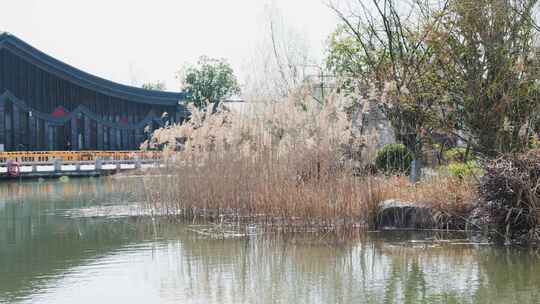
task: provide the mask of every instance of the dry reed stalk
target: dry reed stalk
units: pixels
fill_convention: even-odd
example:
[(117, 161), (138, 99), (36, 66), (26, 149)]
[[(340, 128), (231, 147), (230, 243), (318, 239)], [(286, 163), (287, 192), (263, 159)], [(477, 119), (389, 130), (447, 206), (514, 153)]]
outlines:
[(427, 206), (440, 213), (439, 218), (441, 228), (448, 227), (449, 221), (457, 216), (465, 218), (475, 202), (476, 193), (474, 188), (452, 179), (445, 179), (412, 185), (405, 178), (376, 176), (356, 177), (348, 170), (338, 171), (320, 171), (317, 177), (300, 179), (291, 163), (299, 164), (288, 159), (271, 162), (262, 162), (212, 158), (204, 165), (179, 165), (173, 175), (156, 178), (146, 177), (146, 188), (148, 206), (155, 209), (157, 213), (163, 213), (189, 220), (202, 218), (216, 222), (225, 219), (232, 222), (259, 223), (290, 231), (325, 230), (348, 229), (358, 227), (370, 228), (375, 227), (380, 203), (388, 199), (396, 199), (415, 202), (422, 206)]
[(147, 177), (146, 182), (147, 203), (159, 213), (167, 213), (189, 219), (200, 217), (217, 221), (226, 216), (230, 220), (256, 222), (263, 223), (293, 230), (300, 229), (334, 229), (338, 227), (355, 227), (359, 225), (366, 226), (375, 219), (379, 202), (386, 200), (385, 182), (376, 177), (358, 178), (346, 171), (326, 171), (314, 168), (304, 169), (309, 172), (313, 170), (317, 176), (306, 175), (302, 177), (293, 164), (298, 166), (300, 162), (293, 162), (289, 159), (270, 162), (251, 162), (243, 160), (219, 159), (210, 158), (204, 165), (197, 166), (189, 165), (178, 165), (176, 174), (159, 178)]
[[(148, 177), (145, 182), (146, 201), (149, 207), (159, 212), (190, 219), (204, 218), (214, 220), (245, 221), (262, 223), (285, 230), (334, 230), (375, 226), (380, 203), (389, 198), (407, 199), (424, 203), (438, 204), (441, 209), (455, 209), (463, 202), (468, 201), (470, 193), (449, 180), (413, 186), (402, 178), (370, 176), (359, 177), (354, 174), (358, 165), (354, 160), (361, 159), (360, 152), (370, 150), (363, 137), (357, 133), (358, 128), (353, 127), (350, 114), (351, 100), (337, 94), (330, 95), (322, 105), (316, 102), (305, 92), (298, 92), (283, 102), (260, 105), (261, 109), (250, 114), (240, 115), (233, 111), (222, 110), (212, 115), (193, 109), (193, 117), (189, 123), (156, 131), (150, 145), (163, 145), (174, 160), (172, 174), (158, 178)], [(450, 186), (454, 192), (447, 191)]]
[(469, 225), (468, 217), (476, 206), (479, 199), (477, 182), (471, 178), (461, 179), (448, 176), (442, 176), (431, 178), (415, 184), (411, 184), (406, 177), (395, 177), (388, 180), (389, 184), (393, 184), (393, 193), (389, 195), (398, 200), (408, 202), (413, 202), (421, 207), (426, 207), (432, 210), (433, 221), (440, 229), (466, 229)]
[[(379, 185), (368, 178), (361, 180), (353, 176), (351, 163), (342, 156), (360, 153), (364, 143), (353, 127), (350, 114), (351, 100), (338, 94), (331, 95), (322, 105), (311, 98), (309, 92), (301, 91), (278, 103), (261, 104), (259, 110), (246, 115), (241, 115), (233, 111), (222, 110), (212, 115), (193, 109), (193, 117), (189, 123), (160, 130), (155, 133), (151, 144), (158, 145), (166, 144), (166, 148), (175, 159), (173, 176), (156, 179), (149, 178), (146, 185), (147, 199), (151, 207), (163, 209), (190, 219), (201, 217), (213, 219), (229, 218), (262, 222), (285, 229), (295, 230), (301, 228), (333, 229), (338, 226), (349, 227), (369, 222), (366, 211), (381, 200)], [(183, 146), (176, 146), (177, 141)]]
[(447, 176), (435, 178), (412, 185), (408, 185), (402, 179), (401, 194), (403, 198), (441, 210), (457, 214), (465, 214), (478, 199), (477, 184), (472, 178), (462, 179)]

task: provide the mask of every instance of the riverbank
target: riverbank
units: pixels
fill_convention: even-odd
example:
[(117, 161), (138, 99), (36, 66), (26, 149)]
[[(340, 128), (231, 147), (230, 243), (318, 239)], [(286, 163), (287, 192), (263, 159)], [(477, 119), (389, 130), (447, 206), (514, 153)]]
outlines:
[(288, 232), (318, 231), (323, 232), (331, 231), (339, 233), (358, 229), (373, 230), (388, 228), (411, 229), (480, 230), (494, 242), (508, 244), (537, 245), (540, 239), (538, 223), (540, 218), (539, 205), (540, 150), (533, 150), (521, 155), (510, 155), (484, 162), (482, 177), (441, 175), (427, 178), (416, 184), (411, 184), (406, 176), (390, 175), (358, 175), (354, 169), (345, 165), (338, 167), (335, 160), (327, 155), (315, 154), (282, 158), (269, 153), (263, 158), (248, 158), (227, 153), (213, 154), (202, 162), (176, 162), (170, 166), (167, 173), (158, 178), (150, 177), (143, 178), (142, 194), (145, 205), (155, 213), (188, 220), (204, 219), (211, 222), (256, 223)]
[[(386, 170), (388, 166), (378, 167), (375, 161), (378, 147), (377, 136), (361, 132), (362, 122), (355, 121), (350, 98), (334, 94), (322, 104), (315, 101), (308, 94), (299, 92), (278, 103), (263, 103), (259, 111), (251, 114), (242, 114), (219, 108), (214, 114), (193, 108), (191, 121), (155, 131), (151, 140), (142, 146), (163, 150), (170, 160), (168, 170), (159, 178), (144, 178), (144, 184), (138, 190), (145, 205), (153, 212), (187, 220), (205, 219), (214, 222), (226, 221), (262, 224), (283, 231), (330, 231), (371, 230), (385, 227), (427, 229), (468, 230), (483, 230), (497, 242), (506, 243), (532, 244), (540, 240), (539, 225), (540, 221), (539, 202), (540, 151), (532, 151), (519, 156), (511, 155), (492, 160), (476, 160), (472, 169), (470, 162), (440, 163), (430, 168), (434, 173), (413, 184), (406, 175), (407, 170)], [(451, 169), (460, 169), (453, 175)], [(409, 168), (402, 163), (398, 167)]]
[[(171, 168), (169, 174), (154, 178), (150, 177), (144, 178), (143, 199), (147, 207), (158, 213), (189, 220), (204, 219), (214, 222), (226, 221), (263, 224), (284, 231), (345, 231), (353, 229), (371, 230), (391, 226), (399, 228), (440, 229), (476, 229), (467, 220), (477, 205), (478, 199), (476, 186), (471, 179), (462, 179), (451, 177), (438, 177), (416, 184), (411, 184), (405, 176), (387, 176), (381, 175), (355, 176), (351, 170), (344, 168), (332, 170), (321, 164), (306, 162), (299, 168), (290, 159), (269, 161), (248, 160), (230, 155), (224, 159), (212, 157), (202, 164), (179, 163)], [(396, 208), (392, 216), (388, 203), (391, 199), (401, 202), (411, 202), (408, 209)], [(411, 209), (429, 210), (429, 219), (417, 217)], [(397, 221), (401, 211), (405, 217), (415, 218), (404, 221), (404, 227)], [(389, 217), (395, 217), (394, 221), (389, 221)]]

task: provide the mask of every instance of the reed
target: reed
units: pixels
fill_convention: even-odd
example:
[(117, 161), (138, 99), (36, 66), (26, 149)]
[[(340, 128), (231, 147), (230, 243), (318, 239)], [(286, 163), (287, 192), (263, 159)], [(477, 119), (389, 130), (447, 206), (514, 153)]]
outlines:
[(175, 164), (174, 173), (157, 178), (153, 177), (145, 177), (145, 188), (147, 207), (154, 209), (156, 213), (163, 213), (187, 219), (203, 218), (207, 220), (220, 221), (255, 222), (290, 230), (307, 229), (323, 230), (367, 225), (375, 219), (379, 202), (383, 201), (391, 191), (387, 188), (390, 184), (383, 181), (381, 177), (370, 177), (356, 178), (347, 169), (335, 170), (323, 167), (320, 155), (318, 161), (305, 159), (305, 154), (301, 157), (276, 158), (269, 154), (260, 159), (247, 158), (232, 154), (227, 155), (213, 156), (209, 157), (204, 164), (188, 163)]
[[(360, 116), (353, 111), (355, 102), (345, 96), (337, 94), (330, 95), (322, 104), (311, 98), (309, 92), (301, 91), (280, 102), (258, 104), (248, 113), (240, 113), (222, 108), (217, 113), (211, 114), (193, 109), (193, 116), (190, 122), (156, 131), (151, 142), (143, 145), (164, 148), (170, 159), (170, 171), (157, 177), (146, 176), (142, 187), (147, 207), (157, 213), (192, 220), (201, 219), (219, 221), (261, 223), (266, 226), (289, 231), (334, 231), (374, 227), (379, 211), (380, 203), (389, 198), (406, 199), (448, 207), (443, 202), (450, 204), (467, 200), (465, 196), (460, 199), (444, 197), (448, 186), (457, 186), (450, 183), (431, 183), (423, 185), (412, 185), (404, 178), (364, 174), (361, 168), (372, 162), (367, 151), (373, 151), (373, 135), (367, 140), (359, 133), (360, 125), (352, 118)], [(451, 193), (452, 197), (461, 191)]]

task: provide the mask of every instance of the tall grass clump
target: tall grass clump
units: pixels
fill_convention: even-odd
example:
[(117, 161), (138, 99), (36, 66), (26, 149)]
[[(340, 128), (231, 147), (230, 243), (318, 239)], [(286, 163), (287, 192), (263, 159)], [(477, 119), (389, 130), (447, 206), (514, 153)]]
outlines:
[(257, 221), (280, 227), (330, 229), (367, 225), (375, 219), (379, 202), (385, 199), (391, 187), (374, 176), (358, 177), (358, 168), (363, 166), (361, 154), (366, 145), (352, 121), (353, 100), (338, 94), (327, 97), (323, 103), (319, 103), (304, 89), (279, 102), (247, 104), (252, 108), (241, 113), (222, 107), (213, 113), (192, 109), (192, 116), (189, 122), (156, 131), (149, 145), (163, 145), (172, 162), (170, 174), (145, 178), (145, 193), (148, 206), (162, 212), (189, 219), (203, 218), (213, 220)]
[[(149, 143), (143, 143), (144, 147), (164, 147), (170, 166), (158, 176), (145, 176), (143, 190), (146, 206), (156, 213), (170, 215), (177, 219), (257, 223), (290, 231), (340, 231), (362, 226), (368, 228), (376, 228), (382, 202), (389, 199), (412, 201), (424, 206), (433, 207), (440, 215), (441, 227), (457, 226), (448, 222), (465, 211), (474, 199), (474, 188), (465, 180), (445, 178), (412, 184), (404, 177), (388, 175), (377, 175), (373, 171), (373, 139), (360, 133), (362, 126), (352, 120), (358, 116), (356, 101), (336, 93), (330, 95), (321, 103), (312, 98), (309, 91), (301, 90), (278, 102), (248, 103), (243, 112), (230, 110), (223, 106), (213, 113), (192, 108), (192, 117), (188, 122), (157, 130)], [(367, 121), (361, 117), (356, 121)]]
[(376, 167), (380, 170), (384, 172), (391, 173), (405, 173), (409, 172), (411, 166), (412, 160), (412, 156), (407, 150), (405, 146), (401, 144), (390, 144), (385, 146), (377, 152), (377, 156), (375, 160)]

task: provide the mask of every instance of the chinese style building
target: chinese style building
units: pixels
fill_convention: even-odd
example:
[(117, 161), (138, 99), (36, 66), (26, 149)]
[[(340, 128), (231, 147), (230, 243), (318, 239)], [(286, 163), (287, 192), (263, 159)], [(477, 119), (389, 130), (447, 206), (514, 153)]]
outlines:
[(0, 33), (0, 151), (26, 150), (30, 151), (51, 150), (136, 150), (152, 130), (166, 123), (180, 122), (187, 117), (188, 113), (185, 106), (185, 95), (181, 93), (154, 91), (118, 84), (84, 72), (49, 56), (8, 33)]

